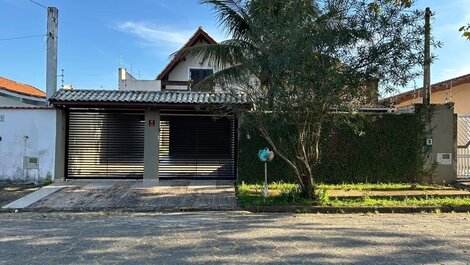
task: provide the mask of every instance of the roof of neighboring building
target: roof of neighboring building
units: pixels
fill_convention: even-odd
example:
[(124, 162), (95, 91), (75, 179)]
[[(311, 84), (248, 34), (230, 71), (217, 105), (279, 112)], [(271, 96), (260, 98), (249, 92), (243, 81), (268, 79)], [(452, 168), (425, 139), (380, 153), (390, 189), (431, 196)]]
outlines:
[[(470, 83), (470, 74), (465, 75), (454, 78), (437, 83), (433, 84), (431, 87), (431, 94), (439, 91), (444, 91), (447, 89), (467, 83)], [(399, 104), (405, 101), (411, 100), (417, 97), (421, 97), (423, 88), (416, 89), (405, 92), (392, 96), (380, 100), (381, 103), (386, 104), (392, 102), (395, 104)]]
[(2, 77), (0, 77), (0, 90), (4, 90), (10, 92), (22, 95), (36, 97), (41, 98), (45, 98), (46, 96), (45, 92), (42, 91), (33, 86), (21, 83)]
[[(191, 47), (197, 44), (198, 40), (202, 39), (206, 41), (209, 44), (217, 44), (217, 42), (206, 32), (201, 28), (203, 27), (199, 27), (198, 29), (188, 41), (182, 48), (182, 49)], [(182, 59), (181, 56), (175, 56), (170, 62), (162, 71), (157, 77), (156, 80), (161, 80), (173, 70), (180, 61)]]
[(60, 89), (50, 100), (51, 103), (57, 105), (66, 105), (72, 103), (112, 103), (135, 104), (145, 104), (149, 105), (156, 104), (239, 104), (247, 104), (248, 102), (246, 95), (242, 94), (231, 94), (223, 93), (201, 92), (179, 91), (139, 91), (99, 90), (68, 90)]

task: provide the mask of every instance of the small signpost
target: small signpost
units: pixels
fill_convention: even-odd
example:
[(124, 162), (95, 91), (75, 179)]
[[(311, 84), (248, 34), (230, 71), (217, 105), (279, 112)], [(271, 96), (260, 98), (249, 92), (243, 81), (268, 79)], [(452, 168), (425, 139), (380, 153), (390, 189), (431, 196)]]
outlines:
[(264, 162), (265, 170), (265, 177), (263, 194), (266, 199), (268, 196), (268, 192), (267, 173), (267, 162), (269, 162), (273, 160), (274, 156), (274, 152), (269, 150), (268, 148), (264, 148), (264, 149), (259, 150), (258, 155), (258, 159), (259, 157), (260, 161)]

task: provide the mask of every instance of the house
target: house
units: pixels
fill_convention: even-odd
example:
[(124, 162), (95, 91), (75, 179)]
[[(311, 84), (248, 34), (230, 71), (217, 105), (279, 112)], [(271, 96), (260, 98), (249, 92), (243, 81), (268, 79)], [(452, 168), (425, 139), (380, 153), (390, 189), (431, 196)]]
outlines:
[[(453, 102), (454, 104), (454, 113), (460, 116), (470, 114), (470, 74), (460, 76), (431, 85), (431, 104), (443, 104)], [(389, 105), (397, 109), (423, 102), (423, 92), (422, 87), (418, 89), (412, 90), (395, 95), (381, 100), (382, 105)]]
[(39, 182), (44, 180), (48, 175), (52, 176), (54, 170), (56, 110), (46, 106), (46, 94), (42, 91), (32, 86), (20, 83), (0, 76), (0, 180), (27, 181)]
[[(206, 77), (220, 70), (208, 60), (203, 60), (194, 57), (190, 58), (186, 56), (182, 57), (174, 56), (168, 64), (158, 75), (155, 80), (139, 80), (134, 77), (123, 68), (119, 68), (118, 89), (122, 91), (129, 90), (141, 90), (164, 91), (170, 91), (174, 90), (179, 91), (194, 91), (194, 85)], [(217, 42), (206, 32), (200, 27), (182, 48), (188, 48), (196, 45), (211, 44), (216, 44)]]
[(44, 92), (30, 85), (20, 83), (0, 76), (0, 107), (23, 107), (46, 106), (46, 96)]
[[(226, 94), (219, 91), (193, 91), (192, 85), (207, 76), (217, 71), (209, 62), (187, 57), (174, 57), (154, 80), (137, 80), (123, 69), (119, 69), (119, 90), (60, 90), (49, 100), (58, 110), (57, 119), (55, 177), (67, 179), (95, 179), (104, 178), (157, 180), (162, 178), (181, 179), (236, 179), (237, 120), (230, 112), (230, 106), (237, 105), (245, 107), (248, 103), (245, 95)], [(216, 42), (200, 27), (184, 47)], [(213, 108), (226, 111), (214, 115)]]

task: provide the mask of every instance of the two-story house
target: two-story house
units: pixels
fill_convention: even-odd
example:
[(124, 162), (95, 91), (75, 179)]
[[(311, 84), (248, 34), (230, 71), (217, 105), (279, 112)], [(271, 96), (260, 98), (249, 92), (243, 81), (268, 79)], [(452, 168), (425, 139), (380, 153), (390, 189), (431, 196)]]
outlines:
[[(160, 72), (155, 80), (138, 80), (123, 69), (119, 69), (118, 90), (60, 90), (49, 101), (59, 110), (57, 132), (56, 165), (55, 178), (142, 178), (146, 180), (156, 180), (162, 178), (220, 179), (236, 179), (237, 120), (229, 112), (225, 114), (214, 114), (213, 108), (229, 110), (231, 105), (247, 105), (247, 98), (243, 95), (226, 94), (219, 91), (193, 91), (194, 84), (217, 71), (209, 62), (186, 56), (173, 58), (167, 66)], [(188, 47), (208, 43), (217, 43), (200, 27), (184, 46)]]

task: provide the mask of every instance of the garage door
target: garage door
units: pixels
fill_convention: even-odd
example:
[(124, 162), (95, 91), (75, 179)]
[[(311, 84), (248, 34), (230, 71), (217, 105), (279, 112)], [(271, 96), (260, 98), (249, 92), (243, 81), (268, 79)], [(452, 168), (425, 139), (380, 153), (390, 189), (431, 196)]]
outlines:
[(110, 112), (70, 111), (68, 115), (67, 160), (67, 178), (143, 178), (144, 147), (144, 114), (139, 112), (120, 112), (116, 111)]
[[(67, 178), (142, 178), (144, 163), (144, 116), (143, 112), (99, 111), (69, 111), (68, 116), (67, 159)], [(215, 118), (208, 116), (162, 116), (160, 124), (160, 161), (159, 174), (161, 178), (174, 179), (235, 179), (235, 121), (226, 117), (220, 118)]]
[(224, 117), (196, 116), (162, 116), (160, 126), (160, 178), (206, 179), (235, 179), (235, 123), (234, 119)]

